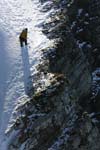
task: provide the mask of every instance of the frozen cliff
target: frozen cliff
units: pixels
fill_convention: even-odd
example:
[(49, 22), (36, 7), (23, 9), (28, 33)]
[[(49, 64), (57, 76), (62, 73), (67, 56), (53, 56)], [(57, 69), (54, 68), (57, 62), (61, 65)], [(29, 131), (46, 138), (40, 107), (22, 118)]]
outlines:
[[(88, 42), (89, 48), (92, 49), (90, 43), (88, 34), (85, 40), (83, 34), (80, 35), (80, 31), (84, 30), (75, 26), (77, 23), (80, 28), (79, 23), (81, 14), (84, 9), (84, 5), (90, 8), (90, 2), (80, 4), (80, 6), (78, 1), (56, 0), (51, 1), (45, 0), (40, 2), (41, 6), (41, 12), (45, 14), (50, 12), (46, 19), (37, 27), (42, 29), (42, 34), (44, 34), (50, 42), (50, 43), (41, 48), (41, 58), (39, 63), (36, 67), (37, 71), (33, 76), (33, 87), (30, 92), (30, 96), (21, 98), (15, 109), (13, 116), (15, 120), (11, 126), (6, 132), (6, 140), (8, 140), (8, 150), (67, 150), (89, 150), (87, 149), (96, 150), (100, 150), (100, 137), (98, 125), (98, 120), (95, 119), (94, 114), (90, 114), (91, 111), (83, 106), (86, 102), (90, 102), (90, 99), (86, 98), (91, 94), (92, 76), (92, 69), (97, 65), (92, 55), (91, 56), (92, 51), (89, 51), (88, 56), (85, 51), (88, 47), (83, 49), (84, 42)], [(85, 15), (86, 17), (90, 15), (85, 12), (82, 17)], [(76, 18), (80, 17), (75, 24)]]

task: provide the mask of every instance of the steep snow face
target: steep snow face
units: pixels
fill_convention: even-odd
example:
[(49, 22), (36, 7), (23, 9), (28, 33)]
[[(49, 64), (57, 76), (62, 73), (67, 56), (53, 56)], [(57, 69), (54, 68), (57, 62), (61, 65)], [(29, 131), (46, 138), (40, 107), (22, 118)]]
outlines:
[[(5, 130), (7, 129), (8, 124), (11, 119), (11, 115), (15, 106), (16, 106), (17, 102), (17, 98), (24, 95), (25, 94), (27, 94), (28, 89), (27, 85), (32, 86), (32, 81), (31, 77), (36, 71), (36, 66), (41, 58), (41, 49), (45, 46), (50, 44), (50, 41), (42, 34), (41, 29), (41, 25), (40, 25), (51, 12), (45, 13), (39, 11), (40, 7), (39, 0), (30, 1), (28, 0), (0, 0), (0, 146), (1, 146), (0, 150), (4, 150), (7, 148), (2, 147), (1, 144)], [(26, 47), (21, 48), (19, 42), (19, 35), (23, 28), (27, 28), (26, 27), (28, 28), (28, 46)]]

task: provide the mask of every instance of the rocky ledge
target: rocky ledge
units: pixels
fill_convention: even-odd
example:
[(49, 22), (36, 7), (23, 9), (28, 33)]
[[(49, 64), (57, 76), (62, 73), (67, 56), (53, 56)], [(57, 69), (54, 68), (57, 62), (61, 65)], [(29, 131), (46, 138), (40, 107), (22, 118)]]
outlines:
[(9, 150), (67, 150), (89, 150), (87, 149), (96, 150), (100, 150), (100, 138), (99, 131), (97, 127), (97, 123), (94, 117), (86, 112), (80, 105), (80, 99), (86, 96), (90, 93), (91, 83), (91, 76), (90, 65), (83, 52), (82, 49), (77, 46), (77, 41), (73, 35), (72, 31), (70, 27), (70, 20), (68, 14), (68, 7), (73, 3), (72, 1), (62, 0), (57, 1), (55, 0), (51, 2), (44, 0), (46, 1), (41, 1), (42, 9), (44, 12), (52, 10), (51, 14), (45, 21), (42, 26), (43, 33), (48, 37), (48, 39), (52, 40), (52, 44), (45, 48), (41, 49), (42, 53), (42, 58), (39, 65), (37, 67), (38, 72), (34, 77), (34, 90), (31, 90), (31, 97), (21, 98), (22, 103), (18, 104), (16, 108), (16, 115), (15, 113), (16, 120), (11, 127), (7, 133), (7, 137), (11, 139), (9, 145)]

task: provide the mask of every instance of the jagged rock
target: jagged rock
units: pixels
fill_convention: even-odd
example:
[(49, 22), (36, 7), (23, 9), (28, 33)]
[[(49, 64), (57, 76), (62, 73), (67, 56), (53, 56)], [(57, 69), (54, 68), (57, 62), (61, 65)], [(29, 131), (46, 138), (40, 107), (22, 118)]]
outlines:
[[(17, 119), (12, 128), (9, 132), (9, 137), (13, 130), (19, 131), (17, 135), (15, 135), (14, 140), (9, 143), (9, 150), (67, 150), (89, 150), (87, 149), (95, 150), (99, 150), (100, 146), (100, 137), (98, 129), (89, 116), (88, 113), (84, 113), (81, 115), (83, 110), (80, 104), (80, 100), (83, 96), (87, 96), (90, 92), (91, 84), (91, 76), (90, 67), (87, 59), (81, 48), (77, 46), (77, 41), (74, 36), (71, 29), (71, 22), (73, 18), (73, 15), (77, 8), (76, 1), (68, 1), (64, 0), (54, 1), (50, 2), (50, 6), (49, 7), (47, 1), (44, 0), (40, 2), (43, 4), (44, 13), (49, 10), (54, 9), (52, 13), (43, 24), (43, 32), (48, 38), (48, 39), (52, 40), (51, 45), (41, 50), (43, 53), (40, 63), (37, 67), (38, 72), (35, 76), (34, 87), (34, 94), (26, 101), (16, 109), (17, 113)], [(86, 13), (84, 14), (82, 9), (79, 16), (82, 20), (81, 13), (86, 20)], [(87, 1), (82, 1), (80, 5), (87, 5)], [(95, 145), (97, 139), (97, 145)], [(75, 4), (75, 7), (72, 5)]]

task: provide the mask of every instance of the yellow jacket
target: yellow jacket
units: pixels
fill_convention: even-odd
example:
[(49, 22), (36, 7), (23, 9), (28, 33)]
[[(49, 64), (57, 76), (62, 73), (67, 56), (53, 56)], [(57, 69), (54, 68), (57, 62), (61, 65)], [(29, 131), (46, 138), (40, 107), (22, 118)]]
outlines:
[(27, 30), (23, 30), (20, 35), (20, 38), (27, 39)]

